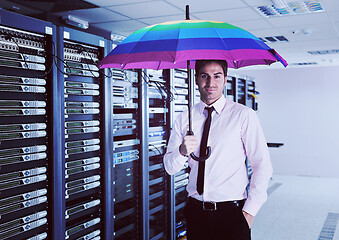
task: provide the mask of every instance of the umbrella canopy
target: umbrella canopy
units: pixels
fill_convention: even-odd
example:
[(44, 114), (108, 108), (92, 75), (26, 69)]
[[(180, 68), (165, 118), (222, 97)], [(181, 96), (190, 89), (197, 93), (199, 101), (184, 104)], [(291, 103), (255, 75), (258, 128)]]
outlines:
[[(140, 69), (138, 68), (152, 69), (186, 68), (188, 60), (210, 59), (223, 60), (227, 60), (229, 68), (239, 68), (251, 65), (269, 65), (275, 62), (279, 61), (286, 67), (288, 63), (273, 49), (272, 49), (262, 41), (244, 29), (223, 22), (196, 20), (184, 20), (167, 22), (146, 27), (139, 30), (130, 35), (106, 56), (99, 64), (100, 68)], [(194, 61), (191, 61), (191, 67), (194, 67)]]

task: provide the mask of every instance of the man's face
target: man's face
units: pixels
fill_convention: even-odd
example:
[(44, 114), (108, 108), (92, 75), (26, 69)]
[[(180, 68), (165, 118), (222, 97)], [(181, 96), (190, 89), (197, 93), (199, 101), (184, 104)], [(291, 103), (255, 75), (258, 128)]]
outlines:
[(196, 83), (198, 86), (201, 97), (201, 100), (208, 105), (212, 104), (213, 103), (219, 99), (222, 95), (223, 89), (225, 85), (227, 80), (227, 76), (225, 76), (222, 67), (218, 64), (214, 62), (212, 62), (207, 64), (200, 69), (200, 71), (196, 77)]

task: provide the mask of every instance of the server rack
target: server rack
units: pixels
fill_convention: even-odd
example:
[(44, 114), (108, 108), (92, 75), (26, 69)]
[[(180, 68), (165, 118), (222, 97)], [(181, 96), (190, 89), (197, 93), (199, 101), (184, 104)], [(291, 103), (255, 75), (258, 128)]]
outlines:
[(113, 127), (114, 145), (113, 149), (114, 153), (114, 179), (113, 183), (114, 187), (114, 239), (140, 239), (141, 234), (140, 217), (141, 212), (140, 205), (140, 192), (142, 181), (140, 181), (140, 172), (141, 166), (139, 158), (140, 148), (140, 130), (139, 93), (139, 77), (137, 71), (112, 69), (113, 81)]
[(110, 227), (110, 217), (106, 217), (107, 211), (111, 212), (111, 205), (107, 198), (107, 193), (111, 192), (110, 185), (110, 172), (107, 171), (112, 163), (112, 157), (107, 154), (111, 141), (107, 141), (109, 134), (107, 130), (111, 129), (107, 116), (107, 101), (104, 94), (107, 75), (96, 67), (98, 60), (104, 58), (106, 41), (99, 37), (67, 28), (61, 28), (63, 36), (59, 45), (63, 46), (63, 52), (59, 59), (62, 66), (59, 70), (63, 75), (59, 80), (64, 87), (64, 96), (62, 104), (64, 112), (62, 122), (64, 126), (64, 158), (60, 159), (65, 165), (59, 170), (66, 173), (61, 181), (65, 183), (64, 188), (65, 199), (59, 209), (65, 209), (64, 234), (65, 239), (107, 239), (111, 238)]
[(170, 228), (169, 200), (169, 178), (164, 169), (162, 160), (165, 153), (168, 139), (169, 128), (169, 103), (171, 99), (171, 95), (169, 87), (168, 72), (159, 70), (147, 70), (147, 80), (148, 100), (148, 127), (148, 137), (147, 141), (148, 149), (148, 157), (145, 159), (148, 163), (145, 170), (148, 172), (148, 179), (145, 181), (148, 188), (148, 239), (156, 240), (159, 239), (167, 239), (170, 234)]
[[(226, 85), (223, 93), (226, 98), (232, 101), (248, 106), (254, 110), (258, 110), (258, 104), (257, 100), (258, 98), (257, 96), (259, 93), (256, 88), (255, 79), (249, 76), (244, 75), (240, 75), (233, 72), (230, 72), (227, 77)], [(193, 96), (193, 104), (197, 104), (200, 100), (200, 94), (197, 85), (194, 85)]]
[(240, 103), (253, 109), (254, 110), (258, 110), (258, 107), (257, 96), (259, 93), (256, 88), (255, 81), (252, 77), (244, 75), (242, 75), (236, 74), (232, 72), (228, 75), (227, 82), (224, 93), (225, 97), (232, 101)]
[(236, 81), (237, 81), (236, 90), (236, 98), (237, 102), (242, 104), (245, 105), (246, 105), (247, 94), (246, 93), (247, 86), (246, 82), (246, 78), (242, 77), (238, 77)]
[(224, 90), (224, 94), (226, 98), (232, 101), (236, 102), (236, 77), (232, 76), (228, 76), (227, 78), (227, 82)]
[(253, 78), (247, 77), (247, 95), (246, 106), (250, 107), (251, 108), (256, 111), (257, 109), (258, 111), (258, 104), (257, 100), (258, 98), (257, 96), (259, 93), (256, 88), (255, 81)]
[[(186, 239), (186, 223), (183, 214), (183, 210), (186, 203), (187, 197), (186, 185), (188, 184), (188, 177), (189, 171), (187, 163), (184, 168), (178, 173), (173, 176), (171, 180), (171, 194), (173, 199), (171, 206), (171, 212), (173, 216), (171, 221), (173, 226), (171, 232), (172, 230), (172, 239)], [(171, 125), (173, 125), (176, 118), (180, 114), (188, 109), (188, 87), (187, 70), (181, 69), (171, 69), (170, 72), (170, 83), (172, 87), (171, 89), (173, 93), (174, 99), (171, 104), (171, 115), (173, 116), (171, 119)]]
[[(0, 30), (0, 147), (0, 216), (0, 239), (45, 239), (51, 236), (47, 229), (52, 227), (51, 219), (53, 215), (52, 208), (53, 204), (52, 195), (52, 188), (53, 180), (50, 173), (54, 157), (52, 149), (56, 148), (53, 138), (53, 128), (55, 112), (49, 107), (53, 104), (52, 91), (55, 83), (52, 68), (53, 60), (52, 33), (55, 28), (49, 23), (0, 10), (1, 19)], [(24, 21), (22, 25), (18, 23)]]
[(139, 97), (141, 109), (140, 107), (141, 130), (140, 128), (141, 136), (141, 150), (140, 154), (141, 162), (141, 166), (140, 173), (141, 171), (140, 179), (142, 183), (140, 191), (142, 195), (141, 201), (142, 215), (141, 213), (142, 223), (141, 228), (142, 230), (141, 239), (149, 239), (149, 200), (148, 202), (149, 190), (148, 184), (149, 178), (149, 170), (148, 172), (149, 164), (149, 146), (148, 142), (149, 130), (148, 125), (149, 127), (149, 117), (148, 119), (149, 112), (148, 107), (149, 109), (149, 101), (148, 97), (148, 89), (147, 72), (144, 70), (140, 72), (139, 79)]

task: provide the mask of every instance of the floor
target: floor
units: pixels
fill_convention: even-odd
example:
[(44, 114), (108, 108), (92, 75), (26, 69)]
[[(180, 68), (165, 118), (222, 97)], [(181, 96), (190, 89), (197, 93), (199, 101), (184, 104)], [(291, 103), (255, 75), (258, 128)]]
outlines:
[(252, 229), (252, 240), (339, 240), (339, 178), (325, 178), (297, 176), (285, 176), (275, 175), (270, 182), (268, 192), (268, 199), (259, 212), (256, 217)]

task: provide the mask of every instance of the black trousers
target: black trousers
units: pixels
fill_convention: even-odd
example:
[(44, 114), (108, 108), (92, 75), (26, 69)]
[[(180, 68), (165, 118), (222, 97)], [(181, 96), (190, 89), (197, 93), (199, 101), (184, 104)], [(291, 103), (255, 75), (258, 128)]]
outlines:
[(243, 204), (237, 205), (231, 205), (224, 207), (218, 209), (214, 211), (202, 210), (204, 209), (189, 198), (185, 207), (184, 212), (185, 217), (187, 222), (187, 239), (190, 240), (251, 240), (251, 235), (250, 230), (247, 222), (242, 212)]

